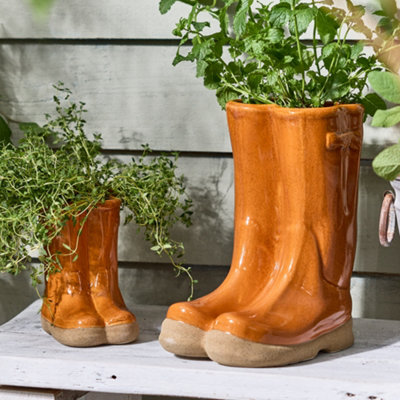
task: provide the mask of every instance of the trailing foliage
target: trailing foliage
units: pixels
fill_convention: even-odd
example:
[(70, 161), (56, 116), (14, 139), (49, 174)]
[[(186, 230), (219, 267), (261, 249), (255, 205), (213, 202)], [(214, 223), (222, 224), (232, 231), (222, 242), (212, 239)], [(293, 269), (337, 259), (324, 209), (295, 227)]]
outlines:
[[(371, 87), (387, 101), (398, 105), (388, 109), (382, 110), (378, 110), (374, 116), (372, 122), (372, 126), (388, 127), (396, 125), (400, 122), (400, 77), (392, 73), (384, 71), (378, 72), (370, 72), (368, 79)], [(384, 179), (391, 180), (395, 179), (400, 173), (400, 143), (399, 143), (387, 148), (377, 155), (372, 164), (375, 172)]]
[[(181, 257), (184, 252), (183, 244), (170, 239), (169, 229), (178, 222), (190, 226), (191, 202), (186, 196), (183, 176), (176, 176), (176, 164), (177, 154), (148, 158), (150, 150), (146, 147), (141, 157), (126, 164), (114, 159), (105, 160), (101, 155), (101, 136), (97, 134), (90, 141), (85, 134), (85, 104), (71, 101), (69, 90), (61, 84), (55, 87), (61, 95), (54, 96), (56, 117), (47, 116), (47, 123), (42, 127), (32, 123), (25, 123), (20, 126), (25, 136), (16, 147), (9, 143), (3, 144), (0, 150), (0, 271), (16, 274), (29, 267), (34, 286), (40, 282), (43, 273), (52, 272), (60, 266), (58, 255), (49, 253), (49, 245), (60, 232), (68, 219), (76, 220), (79, 215), (87, 215), (98, 204), (113, 196), (121, 199), (122, 204), (128, 211), (127, 223), (133, 219), (144, 231), (145, 237), (158, 254), (166, 254), (179, 274), (183, 272), (189, 277), (192, 297), (194, 281), (188, 268), (175, 261), (175, 257)], [(31, 250), (39, 251), (40, 265), (29, 265)], [(75, 249), (65, 248), (66, 254), (75, 253)]]
[[(382, 107), (382, 101), (377, 95), (364, 97), (363, 91), (366, 86), (368, 73), (378, 68), (375, 56), (364, 55), (362, 41), (354, 44), (346, 40), (350, 31), (362, 32), (367, 38), (371, 38), (373, 33), (363, 23), (364, 8), (347, 1), (348, 12), (333, 6), (332, 0), (318, 1), (281, 0), (277, 3), (263, 5), (252, 0), (160, 0), (160, 12), (165, 13), (178, 1), (189, 4), (191, 8), (188, 16), (179, 20), (173, 33), (181, 39), (173, 65), (186, 61), (197, 62), (197, 77), (202, 77), (207, 88), (215, 90), (220, 105), (223, 109), (228, 100), (239, 99), (246, 103), (274, 103), (287, 107), (319, 107), (334, 103), (363, 103), (370, 114)], [(306, 31), (312, 30), (312, 41), (303, 41)]]

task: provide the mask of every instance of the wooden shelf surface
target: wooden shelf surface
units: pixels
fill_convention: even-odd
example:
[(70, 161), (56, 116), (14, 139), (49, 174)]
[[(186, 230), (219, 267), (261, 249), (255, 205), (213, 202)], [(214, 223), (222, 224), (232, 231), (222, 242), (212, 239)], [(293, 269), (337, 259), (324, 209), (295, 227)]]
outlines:
[(134, 310), (140, 324), (141, 332), (139, 339), (136, 343), (120, 346), (105, 346), (94, 348), (70, 348), (60, 344), (42, 330), (40, 324), (40, 301), (36, 301), (15, 318), (0, 327), (0, 385), (61, 389), (79, 391), (159, 395), (232, 400), (282, 400), (286, 399), (307, 400), (334, 400), (338, 399), (355, 400), (400, 400), (400, 321), (355, 319), (354, 328), (356, 343), (351, 349), (335, 354), (321, 354), (314, 360), (287, 367), (254, 369), (225, 367), (211, 361), (180, 358), (168, 353), (162, 349), (157, 340), (160, 325), (165, 315), (166, 308), (157, 306), (137, 306)]

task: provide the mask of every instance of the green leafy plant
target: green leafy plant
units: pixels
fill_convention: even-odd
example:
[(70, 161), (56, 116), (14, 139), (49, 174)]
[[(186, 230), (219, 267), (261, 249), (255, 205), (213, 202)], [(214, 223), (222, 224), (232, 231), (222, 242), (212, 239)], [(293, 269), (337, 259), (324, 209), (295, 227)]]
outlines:
[[(396, 125), (400, 122), (400, 78), (398, 75), (385, 71), (379, 72), (370, 72), (368, 79), (371, 87), (387, 101), (398, 105), (386, 110), (378, 110), (375, 114), (372, 121), (372, 125), (378, 127), (388, 127)], [(384, 179), (391, 180), (395, 179), (400, 173), (400, 142), (387, 148), (377, 155), (372, 164), (375, 172)]]
[[(246, 103), (273, 103), (288, 107), (319, 107), (336, 103), (362, 103), (370, 115), (384, 106), (384, 101), (376, 94), (364, 95), (368, 73), (379, 68), (375, 56), (366, 56), (363, 52), (363, 42), (352, 43), (347, 40), (350, 30), (361, 32), (369, 39), (374, 33), (363, 23), (364, 8), (347, 1), (347, 12), (334, 6), (330, 0), (318, 1), (281, 0), (274, 4), (256, 4), (253, 0), (161, 0), (159, 5), (161, 13), (165, 13), (178, 1), (191, 5), (189, 16), (180, 19), (172, 33), (181, 39), (173, 65), (185, 61), (196, 62), (198, 77), (202, 77), (207, 88), (215, 90), (220, 105), (223, 109), (228, 100), (239, 99)], [(312, 40), (303, 40), (306, 32), (312, 30)]]
[[(170, 238), (170, 228), (178, 222), (190, 226), (191, 202), (186, 194), (183, 176), (176, 176), (176, 154), (147, 157), (151, 152), (146, 146), (141, 157), (126, 164), (114, 159), (106, 159), (101, 154), (101, 136), (97, 133), (91, 141), (85, 135), (85, 104), (73, 102), (70, 97), (72, 93), (61, 84), (55, 86), (58, 93), (54, 98), (57, 114), (53, 117), (46, 115), (47, 122), (43, 127), (33, 123), (24, 123), (19, 126), (24, 131), (24, 137), (17, 146), (5, 142), (0, 149), (0, 271), (16, 274), (30, 267), (33, 285), (37, 286), (43, 275), (60, 268), (58, 254), (51, 254), (49, 250), (50, 243), (59, 234), (68, 219), (76, 220), (79, 215), (88, 215), (95, 206), (111, 197), (118, 197), (128, 212), (126, 223), (133, 219), (144, 231), (145, 238), (150, 242), (153, 251), (167, 256), (179, 274), (184, 273), (189, 277), (192, 297), (194, 280), (189, 269), (176, 261), (184, 252), (183, 244)], [(39, 252), (40, 265), (30, 263), (30, 253), (33, 249)], [(75, 249), (65, 248), (66, 254), (75, 254)]]
[(372, 43), (377, 56), (386, 66), (390, 70), (395, 73), (399, 71), (400, 67), (400, 13), (397, 7), (396, 0), (380, 0), (380, 9), (379, 9), (373, 13), (379, 18), (375, 32), (376, 35)]

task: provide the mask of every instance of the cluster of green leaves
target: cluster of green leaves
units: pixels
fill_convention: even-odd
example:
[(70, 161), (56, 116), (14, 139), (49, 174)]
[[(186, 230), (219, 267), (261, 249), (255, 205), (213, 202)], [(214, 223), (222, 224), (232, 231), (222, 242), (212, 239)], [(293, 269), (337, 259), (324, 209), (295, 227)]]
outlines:
[(400, 68), (400, 14), (397, 7), (396, 0), (380, 0), (380, 9), (374, 12), (379, 18), (375, 32), (376, 35), (372, 43), (378, 58), (393, 72), (398, 72)]
[[(371, 86), (375, 91), (387, 101), (398, 105), (386, 110), (378, 110), (374, 116), (372, 122), (372, 126), (388, 127), (396, 125), (400, 122), (400, 77), (397, 75), (390, 72), (380, 71), (380, 72), (371, 72), (368, 79)], [(400, 173), (400, 142), (387, 148), (377, 155), (372, 164), (375, 172), (384, 179), (391, 180), (395, 179)]]
[[(334, 103), (363, 103), (371, 115), (385, 103), (375, 94), (364, 96), (363, 91), (366, 86), (367, 74), (377, 68), (377, 62), (374, 56), (367, 57), (363, 52), (363, 42), (353, 43), (346, 40), (351, 29), (362, 33), (367, 37), (372, 37), (372, 33), (364, 24), (362, 18), (365, 11), (362, 6), (355, 6), (347, 0), (347, 11), (334, 7), (332, 0), (320, 1), (281, 0), (273, 5), (258, 3), (257, 8), (252, 7), (255, 0), (160, 0), (160, 11), (165, 14), (175, 2), (181, 1), (191, 6), (188, 17), (181, 18), (173, 32), (181, 40), (173, 65), (186, 61), (197, 62), (197, 77), (203, 77), (205, 87), (215, 89), (219, 103), (223, 109), (228, 100), (239, 99), (246, 103), (273, 103), (288, 107), (319, 107)], [(303, 39), (307, 30), (312, 30), (313, 39), (308, 41)]]
[[(140, 159), (125, 164), (115, 159), (105, 159), (101, 154), (101, 136), (97, 134), (90, 141), (85, 134), (85, 103), (74, 103), (70, 98), (71, 92), (60, 83), (56, 88), (61, 94), (54, 97), (56, 108), (56, 117), (46, 116), (48, 122), (42, 127), (32, 123), (25, 123), (20, 126), (24, 133), (24, 137), (17, 146), (3, 142), (0, 151), (0, 271), (16, 274), (30, 266), (33, 285), (37, 285), (44, 273), (52, 272), (60, 267), (57, 254), (51, 254), (49, 246), (54, 238), (59, 235), (68, 218), (76, 221), (79, 215), (87, 216), (95, 206), (112, 197), (118, 197), (128, 212), (127, 222), (132, 219), (144, 230), (145, 238), (151, 242), (152, 250), (168, 256), (178, 273), (186, 273), (190, 280), (192, 297), (194, 282), (190, 269), (175, 261), (175, 257), (181, 257), (184, 252), (183, 244), (172, 240), (169, 232), (171, 227), (178, 222), (190, 226), (191, 200), (186, 196), (183, 177), (176, 175), (176, 154), (147, 157), (150, 149), (146, 148)], [(39, 251), (40, 265), (29, 265), (31, 250)], [(66, 254), (75, 253), (75, 249), (67, 248)], [(86, 220), (85, 216), (82, 220), (82, 227)]]

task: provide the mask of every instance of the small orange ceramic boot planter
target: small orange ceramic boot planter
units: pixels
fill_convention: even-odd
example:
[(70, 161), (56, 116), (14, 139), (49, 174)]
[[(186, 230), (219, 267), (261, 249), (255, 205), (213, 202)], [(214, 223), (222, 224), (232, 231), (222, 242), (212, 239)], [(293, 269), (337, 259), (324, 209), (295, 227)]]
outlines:
[(270, 274), (274, 269), (273, 259), (277, 246), (280, 242), (282, 229), (279, 223), (277, 206), (282, 188), (277, 183), (277, 174), (276, 167), (278, 160), (271, 128), (271, 105), (248, 106), (236, 104), (232, 111), (237, 119), (237, 127), (230, 126), (234, 131), (231, 140), (234, 154), (235, 172), (235, 218), (234, 249), (231, 267), (228, 275), (220, 287), (208, 295), (193, 301), (174, 304), (168, 310), (167, 318), (163, 323), (160, 338), (160, 342), (165, 349), (178, 355), (198, 357), (207, 357), (204, 347), (204, 335), (213, 325), (215, 318), (225, 312), (242, 310), (260, 293), (267, 284)]
[[(271, 109), (272, 134), (278, 155), (278, 162), (274, 169), (281, 196), (275, 204), (279, 214), (279, 233), (276, 238), (278, 243), (269, 262), (274, 266), (258, 273), (269, 275), (268, 282), (256, 298), (249, 302), (245, 310), (221, 314), (215, 321), (212, 329), (206, 334), (205, 349), (211, 359), (226, 365), (256, 367), (285, 365), (313, 358), (321, 351), (338, 351), (353, 345), (351, 311), (350, 280), (354, 260), (356, 244), (356, 222), (359, 166), (362, 135), (363, 108), (358, 105), (336, 105), (318, 109), (286, 109), (278, 106)], [(246, 106), (230, 103), (227, 109), (231, 134), (234, 140), (245, 121), (239, 110)], [(254, 280), (258, 280), (259, 276), (255, 275)]]
[(135, 316), (127, 310), (118, 285), (118, 260), (117, 256), (118, 234), (118, 230), (120, 218), (120, 200), (113, 198), (98, 206), (90, 212), (87, 222), (88, 228), (88, 254), (90, 286), (92, 299), (97, 313), (101, 316), (105, 323), (106, 336), (108, 344), (118, 344), (129, 343), (133, 341), (137, 338), (139, 331)]
[[(80, 235), (78, 235), (84, 216), (79, 216), (74, 224), (71, 219), (65, 225), (60, 235), (53, 240), (50, 249), (50, 254), (57, 254), (62, 267), (61, 271), (50, 274), (47, 279), (41, 314), (42, 328), (61, 343), (69, 346), (82, 347), (94, 346), (107, 343), (105, 324), (102, 318), (97, 312), (92, 300), (89, 281), (88, 256), (88, 235), (87, 224), (84, 224)], [(67, 256), (65, 246), (77, 251)]]

